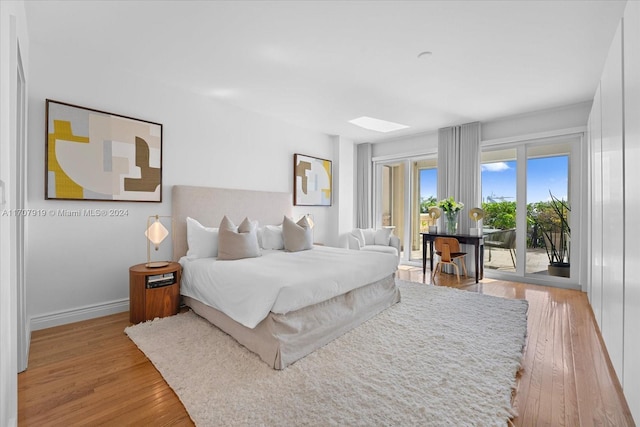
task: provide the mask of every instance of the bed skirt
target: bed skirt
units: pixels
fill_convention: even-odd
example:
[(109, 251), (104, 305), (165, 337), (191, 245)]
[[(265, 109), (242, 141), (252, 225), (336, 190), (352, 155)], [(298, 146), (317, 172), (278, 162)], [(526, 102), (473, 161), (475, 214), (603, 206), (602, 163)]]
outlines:
[(395, 283), (395, 274), (320, 303), (285, 314), (271, 313), (253, 329), (248, 328), (235, 321), (223, 313), (195, 299), (184, 296), (183, 300), (193, 311), (236, 339), (239, 343), (258, 355), (261, 359), (274, 369), (282, 369), (314, 351), (378, 314), (385, 309), (400, 301), (400, 292)]

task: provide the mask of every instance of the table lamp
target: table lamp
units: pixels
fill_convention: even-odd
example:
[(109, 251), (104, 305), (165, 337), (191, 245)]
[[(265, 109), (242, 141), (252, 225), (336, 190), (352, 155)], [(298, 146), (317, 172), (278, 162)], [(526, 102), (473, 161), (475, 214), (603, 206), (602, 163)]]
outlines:
[[(153, 243), (155, 250), (158, 251), (160, 244), (169, 234), (168, 230), (165, 227), (160, 220), (160, 218), (173, 218), (170, 216), (164, 216), (154, 215), (148, 217), (147, 224), (147, 228), (144, 235), (147, 237), (147, 263), (144, 265), (149, 268), (157, 268), (169, 265), (169, 261), (156, 261), (152, 262), (151, 259), (150, 244)], [(173, 221), (171, 228), (173, 233)]]
[(437, 219), (441, 217), (441, 212), (439, 208), (434, 206), (429, 208), (428, 213), (429, 216), (433, 222), (433, 225), (429, 225), (429, 233), (437, 233), (438, 229), (436, 223)]
[(475, 228), (470, 228), (469, 233), (471, 235), (478, 236), (482, 236), (482, 228), (478, 227), (478, 223), (485, 215), (485, 211), (480, 208), (476, 207), (469, 210), (469, 218), (475, 222)]

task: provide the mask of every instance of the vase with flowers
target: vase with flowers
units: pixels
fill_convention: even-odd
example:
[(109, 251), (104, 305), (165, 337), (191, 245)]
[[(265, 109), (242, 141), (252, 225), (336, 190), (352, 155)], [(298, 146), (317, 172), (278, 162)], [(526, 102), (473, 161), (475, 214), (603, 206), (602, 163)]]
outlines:
[(457, 233), (458, 221), (458, 216), (459, 212), (464, 208), (464, 204), (460, 202), (456, 202), (453, 197), (449, 197), (449, 198), (441, 200), (437, 202), (437, 206), (442, 209), (445, 215), (446, 223), (446, 228), (447, 234), (453, 235)]

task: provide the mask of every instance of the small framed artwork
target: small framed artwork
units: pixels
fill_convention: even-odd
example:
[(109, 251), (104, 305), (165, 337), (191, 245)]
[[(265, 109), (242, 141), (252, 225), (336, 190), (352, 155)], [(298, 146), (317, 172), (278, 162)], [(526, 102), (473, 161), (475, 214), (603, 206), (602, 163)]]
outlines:
[(162, 202), (162, 128), (161, 124), (47, 99), (46, 104), (45, 171), (45, 199), (79, 200)]
[(332, 202), (332, 162), (328, 160), (300, 154), (294, 154), (294, 206), (331, 206)]

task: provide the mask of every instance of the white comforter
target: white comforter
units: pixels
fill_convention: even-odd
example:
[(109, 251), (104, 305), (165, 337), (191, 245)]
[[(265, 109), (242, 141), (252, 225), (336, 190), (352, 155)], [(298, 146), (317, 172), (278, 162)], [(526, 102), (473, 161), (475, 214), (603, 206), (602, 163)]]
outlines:
[(276, 250), (263, 250), (262, 257), (229, 261), (220, 261), (214, 258), (191, 259), (184, 257), (180, 259), (183, 270), (180, 294), (191, 297), (219, 310), (246, 327), (253, 328), (271, 312), (284, 314), (329, 299), (388, 276), (397, 270), (397, 257), (389, 254), (316, 246), (311, 250), (296, 252), (288, 252)]

